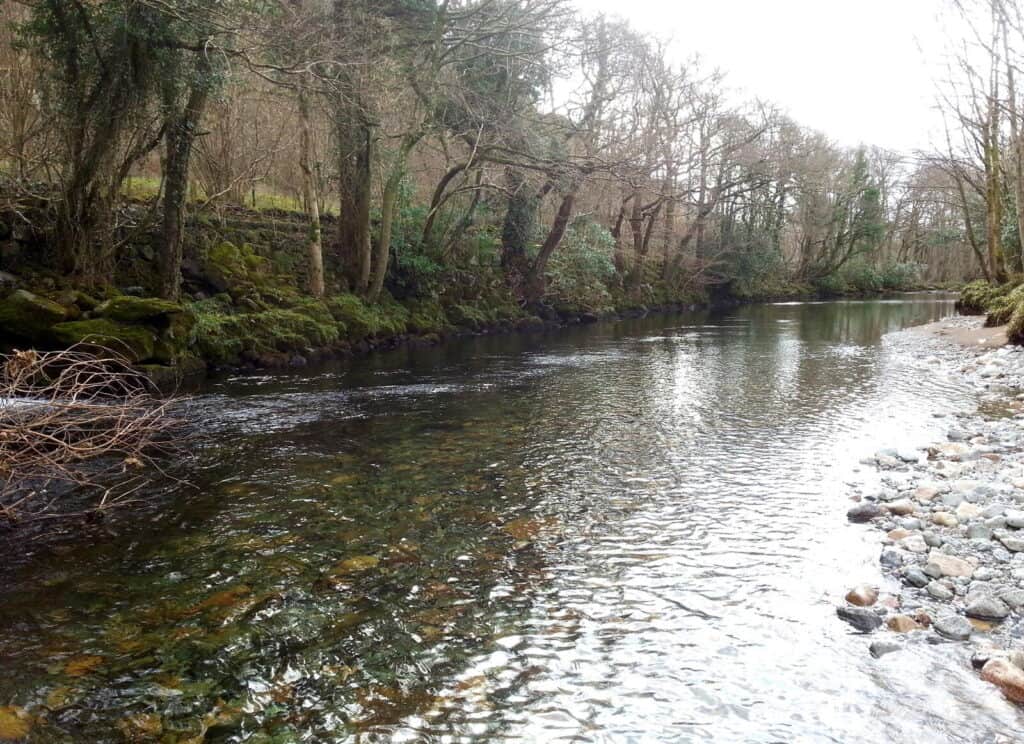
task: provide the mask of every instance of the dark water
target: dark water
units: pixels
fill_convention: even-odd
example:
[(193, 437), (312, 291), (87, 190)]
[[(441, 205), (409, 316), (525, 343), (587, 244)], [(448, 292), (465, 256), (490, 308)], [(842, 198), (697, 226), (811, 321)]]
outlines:
[(398, 352), (299, 375), (233, 378), (213, 385), (190, 405), (207, 436), (182, 467), (197, 489), (182, 488), (171, 506), (118, 523), (115, 536), (8, 569), (0, 593), (0, 707), (30, 727), (34, 741), (296, 742), (371, 741), (929, 741), (989, 742), (1024, 728), (1024, 716), (973, 675), (959, 647), (923, 645), (876, 661), (833, 612), (849, 584), (877, 580), (877, 535), (845, 523), (847, 487), (860, 458), (883, 446), (923, 443), (943, 429), (933, 414), (972, 406), (969, 392), (935, 371), (922, 337), (891, 332), (951, 314), (952, 301), (932, 295), (899, 300), (753, 307), (722, 315), (693, 315), (600, 325), (547, 336), (476, 339), (429, 351)]

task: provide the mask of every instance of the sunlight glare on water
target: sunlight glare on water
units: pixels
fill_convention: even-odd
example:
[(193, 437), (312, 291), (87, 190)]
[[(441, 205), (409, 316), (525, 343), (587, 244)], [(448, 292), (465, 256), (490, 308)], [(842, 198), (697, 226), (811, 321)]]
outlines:
[(33, 730), (39, 741), (119, 741), (117, 734), (146, 723), (175, 742), (205, 731), (206, 741), (876, 741), (989, 742), (1024, 725), (1024, 717), (972, 673), (963, 648), (925, 645), (878, 660), (833, 612), (849, 584), (880, 580), (877, 534), (845, 523), (849, 482), (873, 476), (856, 463), (880, 447), (924, 445), (943, 432), (942, 415), (973, 406), (971, 393), (929, 361), (926, 338), (896, 331), (950, 314), (951, 299), (927, 295), (893, 301), (784, 304), (599, 325), (546, 336), (472, 339), (429, 351), (397, 352), (302, 374), (233, 378), (210, 385), (189, 406), (207, 436), (186, 476), (200, 488), (165, 498), (134, 528), (123, 518), (95, 545), (68, 545), (7, 570), (2, 610), (0, 701), (42, 712)]

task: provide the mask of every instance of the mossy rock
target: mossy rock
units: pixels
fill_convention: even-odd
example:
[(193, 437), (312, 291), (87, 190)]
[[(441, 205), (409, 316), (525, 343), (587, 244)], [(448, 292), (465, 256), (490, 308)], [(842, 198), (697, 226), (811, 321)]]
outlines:
[(177, 303), (157, 298), (145, 298), (122, 295), (107, 301), (97, 307), (95, 311), (97, 315), (121, 322), (140, 322), (157, 321), (174, 316), (185, 314), (185, 309)]
[(52, 326), (68, 319), (70, 314), (68, 309), (58, 303), (24, 290), (16, 290), (0, 303), (0, 330), (19, 338), (31, 341), (38, 341)]
[(984, 314), (1001, 304), (1014, 289), (1014, 285), (1010, 284), (998, 285), (993, 285), (985, 281), (976, 281), (964, 286), (956, 303), (956, 309), (963, 314), (972, 315)]
[(140, 362), (153, 358), (158, 335), (153, 328), (141, 325), (132, 325), (121, 323), (105, 318), (65, 322), (54, 325), (50, 331), (55, 340), (66, 347), (81, 344), (95, 345), (110, 349), (124, 356), (132, 362)]
[(192, 333), (192, 345), (202, 358), (218, 365), (238, 364), (244, 356), (265, 354), (269, 352), (300, 352), (308, 349), (329, 347), (338, 342), (344, 330), (344, 324), (338, 322), (325, 312), (317, 317), (292, 309), (277, 309), (254, 313), (232, 314), (214, 309), (197, 309), (198, 321)]

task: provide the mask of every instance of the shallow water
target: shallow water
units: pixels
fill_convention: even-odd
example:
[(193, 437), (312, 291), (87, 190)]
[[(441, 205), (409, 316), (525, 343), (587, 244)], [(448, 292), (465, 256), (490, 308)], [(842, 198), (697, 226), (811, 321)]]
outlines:
[(7, 570), (0, 596), (0, 701), (29, 711), (35, 741), (186, 741), (205, 733), (206, 741), (836, 741), (992, 742), (1024, 729), (1024, 715), (971, 673), (963, 647), (925, 644), (874, 661), (867, 640), (836, 619), (833, 611), (849, 584), (878, 580), (876, 533), (845, 523), (849, 482), (862, 478), (856, 461), (883, 446), (923, 444), (945, 428), (933, 415), (973, 407), (972, 393), (931, 366), (923, 337), (892, 332), (951, 314), (952, 300), (924, 294), (888, 301), (786, 304), (604, 324), (543, 336), (472, 339), (433, 350), (402, 351), (297, 374), (230, 378), (211, 385), (189, 405), (206, 436), (180, 468), (192, 484), (147, 514), (121, 518), (107, 538), (67, 547)]

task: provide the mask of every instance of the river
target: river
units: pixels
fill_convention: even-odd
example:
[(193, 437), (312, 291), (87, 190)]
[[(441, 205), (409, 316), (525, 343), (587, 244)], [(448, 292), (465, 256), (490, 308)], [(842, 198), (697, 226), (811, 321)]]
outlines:
[(924, 645), (874, 660), (866, 639), (835, 618), (835, 607), (852, 584), (879, 581), (877, 532), (845, 523), (850, 482), (868, 477), (857, 461), (882, 447), (922, 444), (944, 432), (943, 415), (974, 406), (973, 392), (929, 363), (923, 338), (897, 331), (951, 314), (953, 300), (940, 294), (886, 300), (781, 304), (599, 324), (546, 335), (473, 338), (426, 350), (403, 350), (295, 373), (237, 376), (212, 382), (187, 405), (202, 432), (175, 470), (189, 485), (165, 486), (155, 507), (117, 518), (103, 537), (64, 544), (0, 572), (0, 702), (31, 718), (32, 741), (124, 741), (300, 742), (369, 741), (989, 742), (1024, 727), (1024, 716), (970, 670), (966, 649)]

